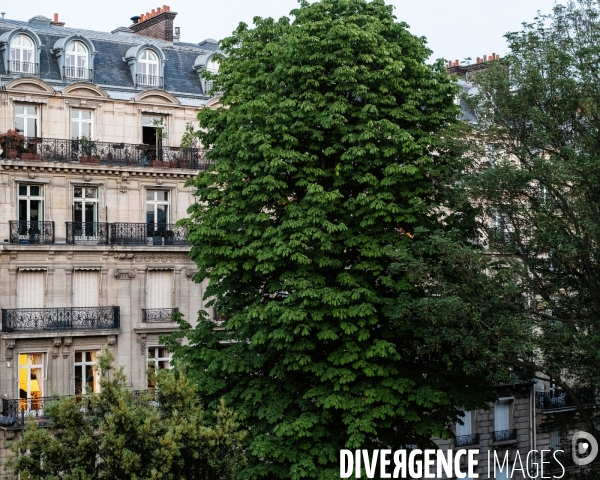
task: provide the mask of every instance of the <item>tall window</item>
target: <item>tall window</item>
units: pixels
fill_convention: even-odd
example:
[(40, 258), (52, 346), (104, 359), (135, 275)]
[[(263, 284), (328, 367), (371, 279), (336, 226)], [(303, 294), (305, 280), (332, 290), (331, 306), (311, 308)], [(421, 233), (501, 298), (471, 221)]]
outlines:
[(26, 137), (38, 137), (38, 106), (33, 106), (21, 105), (17, 104), (15, 107), (15, 130), (17, 131)]
[(89, 110), (75, 109), (71, 109), (71, 137), (79, 139), (83, 136), (90, 137), (92, 136), (92, 112)]
[(97, 241), (100, 233), (99, 230), (101, 227), (98, 223), (98, 189), (94, 187), (87, 187), (77, 186), (74, 188), (73, 209), (73, 230), (75, 242)]
[(67, 78), (84, 79), (89, 79), (88, 60), (88, 48), (81, 42), (75, 41), (68, 44), (67, 49), (66, 48), (65, 69), (64, 76)]
[(154, 147), (162, 147), (162, 137), (166, 135), (157, 135), (157, 127), (164, 134), (166, 133), (166, 123), (163, 117), (157, 116), (152, 116), (144, 115), (142, 118), (142, 143)]
[[(162, 369), (171, 369), (171, 355), (168, 350), (164, 347), (149, 347), (147, 351), (147, 363), (149, 372), (156, 372)], [(147, 385), (148, 389), (152, 389), (156, 386), (154, 382), (148, 376)]]
[(165, 224), (169, 223), (169, 209), (170, 205), (169, 200), (169, 192), (165, 190), (147, 190), (147, 224)]
[(159, 86), (159, 62), (157, 54), (151, 50), (146, 49), (142, 51), (138, 59), (138, 84), (146, 86)]
[(32, 40), (29, 36), (20, 34), (22, 35), (17, 35), (11, 40), (10, 47), (10, 64), (9, 68), (11, 72), (20, 73), (28, 73), (35, 74), (34, 55), (34, 44)]
[(42, 407), (41, 402), (41, 398), (43, 395), (43, 384), (44, 380), (43, 371), (43, 353), (34, 353), (32, 354), (19, 354), (19, 389), (20, 409), (26, 411), (32, 409), (38, 409)]
[(510, 401), (506, 400), (496, 402), (494, 412), (494, 431), (499, 432), (508, 431), (510, 428), (510, 420), (509, 416), (510, 406)]
[(96, 368), (96, 351), (81, 351), (79, 352), (75, 352), (75, 368), (74, 375), (75, 393), (76, 395), (80, 394), (99, 393), (99, 373)]
[(461, 417), (462, 425), (458, 422), (456, 424), (456, 436), (458, 437), (472, 435), (472, 425), (471, 418), (472, 420), (472, 415), (470, 411), (465, 411), (463, 417)]
[(24, 222), (33, 222), (44, 221), (43, 209), (44, 195), (43, 186), (35, 185), (27, 185), (19, 184), (19, 197), (18, 201), (19, 209), (19, 221)]

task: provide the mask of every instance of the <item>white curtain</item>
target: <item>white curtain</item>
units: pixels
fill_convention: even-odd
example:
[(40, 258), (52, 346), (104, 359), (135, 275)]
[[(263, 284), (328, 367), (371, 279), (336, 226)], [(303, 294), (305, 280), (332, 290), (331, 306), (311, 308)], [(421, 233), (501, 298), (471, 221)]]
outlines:
[(100, 285), (99, 280), (99, 271), (95, 270), (77, 270), (74, 272), (73, 283), (73, 307), (94, 307), (99, 306), (99, 289)]
[(498, 401), (495, 406), (494, 414), (495, 418), (494, 423), (495, 421), (494, 431), (505, 431), (510, 429), (509, 422), (509, 401)]
[(44, 308), (45, 288), (45, 283), (46, 271), (19, 271), (18, 276), (17, 301), (17, 308)]
[(172, 295), (173, 271), (165, 270), (152, 270), (148, 272), (147, 282), (146, 303), (146, 308), (149, 309), (172, 308)]
[(459, 418), (463, 421), (463, 425), (457, 422), (456, 425), (456, 437), (462, 436), (471, 435), (472, 431), (471, 418), (472, 416), (470, 411), (465, 411), (464, 417)]

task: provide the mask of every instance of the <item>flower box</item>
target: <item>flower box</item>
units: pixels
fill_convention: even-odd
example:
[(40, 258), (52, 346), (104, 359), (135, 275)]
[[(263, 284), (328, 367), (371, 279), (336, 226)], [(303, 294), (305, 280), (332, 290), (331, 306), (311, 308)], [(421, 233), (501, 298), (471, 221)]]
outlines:
[(89, 156), (91, 157), (84, 156), (80, 156), (79, 160), (81, 164), (99, 164), (100, 162), (100, 157), (98, 156)]

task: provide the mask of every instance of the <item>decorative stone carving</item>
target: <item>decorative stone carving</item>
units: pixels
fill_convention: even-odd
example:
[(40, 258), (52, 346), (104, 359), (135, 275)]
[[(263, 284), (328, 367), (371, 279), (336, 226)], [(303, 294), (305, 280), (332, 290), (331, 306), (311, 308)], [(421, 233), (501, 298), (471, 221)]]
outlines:
[(192, 260), (187, 255), (181, 254), (158, 254), (141, 254), (135, 255), (135, 259), (137, 262), (148, 263), (188, 263)]
[(128, 280), (133, 279), (136, 275), (136, 270), (134, 269), (125, 270), (123, 269), (115, 269), (114, 274), (115, 278), (119, 280)]
[(68, 357), (70, 353), (70, 347), (73, 341), (72, 337), (64, 337), (63, 340), (63, 348), (62, 352), (63, 354), (63, 358), (68, 358)]
[(90, 182), (92, 180), (92, 176), (88, 174), (85, 174), (83, 178), (85, 182)]
[(125, 172), (123, 172), (121, 178), (120, 189), (121, 193), (126, 193), (128, 189), (127, 185), (129, 180), (129, 173)]
[(186, 276), (189, 278), (191, 278), (199, 272), (196, 270), (191, 269), (187, 269), (186, 272)]
[(162, 185), (164, 181), (163, 178), (158, 178), (156, 182), (158, 186), (159, 185)]
[(14, 354), (13, 350), (15, 346), (15, 342), (16, 343), (14, 339), (7, 339), (5, 343), (5, 358), (7, 362), (11, 361), (13, 358)]
[(29, 172), (28, 175), (29, 178), (32, 179), (36, 178), (37, 176), (37, 174), (33, 172)]
[(115, 253), (114, 256), (115, 259), (124, 260), (132, 260), (134, 257), (135, 256), (131, 253), (127, 254), (123, 253)]
[(147, 336), (146, 334), (142, 334), (141, 333), (139, 342), (140, 344), (140, 352), (143, 354), (147, 353), (146, 352)]
[(59, 356), (60, 347), (63, 340), (59, 337), (57, 337), (52, 339), (52, 358), (55, 359)]
[(108, 336), (107, 337), (107, 342), (106, 342), (109, 349), (113, 350), (115, 346), (116, 342), (116, 336), (112, 335)]

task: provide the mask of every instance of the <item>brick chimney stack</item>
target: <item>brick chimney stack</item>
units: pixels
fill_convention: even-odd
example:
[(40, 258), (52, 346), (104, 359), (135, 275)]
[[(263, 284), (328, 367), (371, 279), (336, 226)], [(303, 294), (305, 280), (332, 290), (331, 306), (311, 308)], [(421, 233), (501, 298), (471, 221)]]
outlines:
[(173, 42), (173, 21), (177, 13), (170, 11), (170, 7), (166, 5), (161, 6), (146, 13), (142, 13), (137, 23), (135, 23), (129, 27), (130, 30), (137, 34), (166, 41)]

